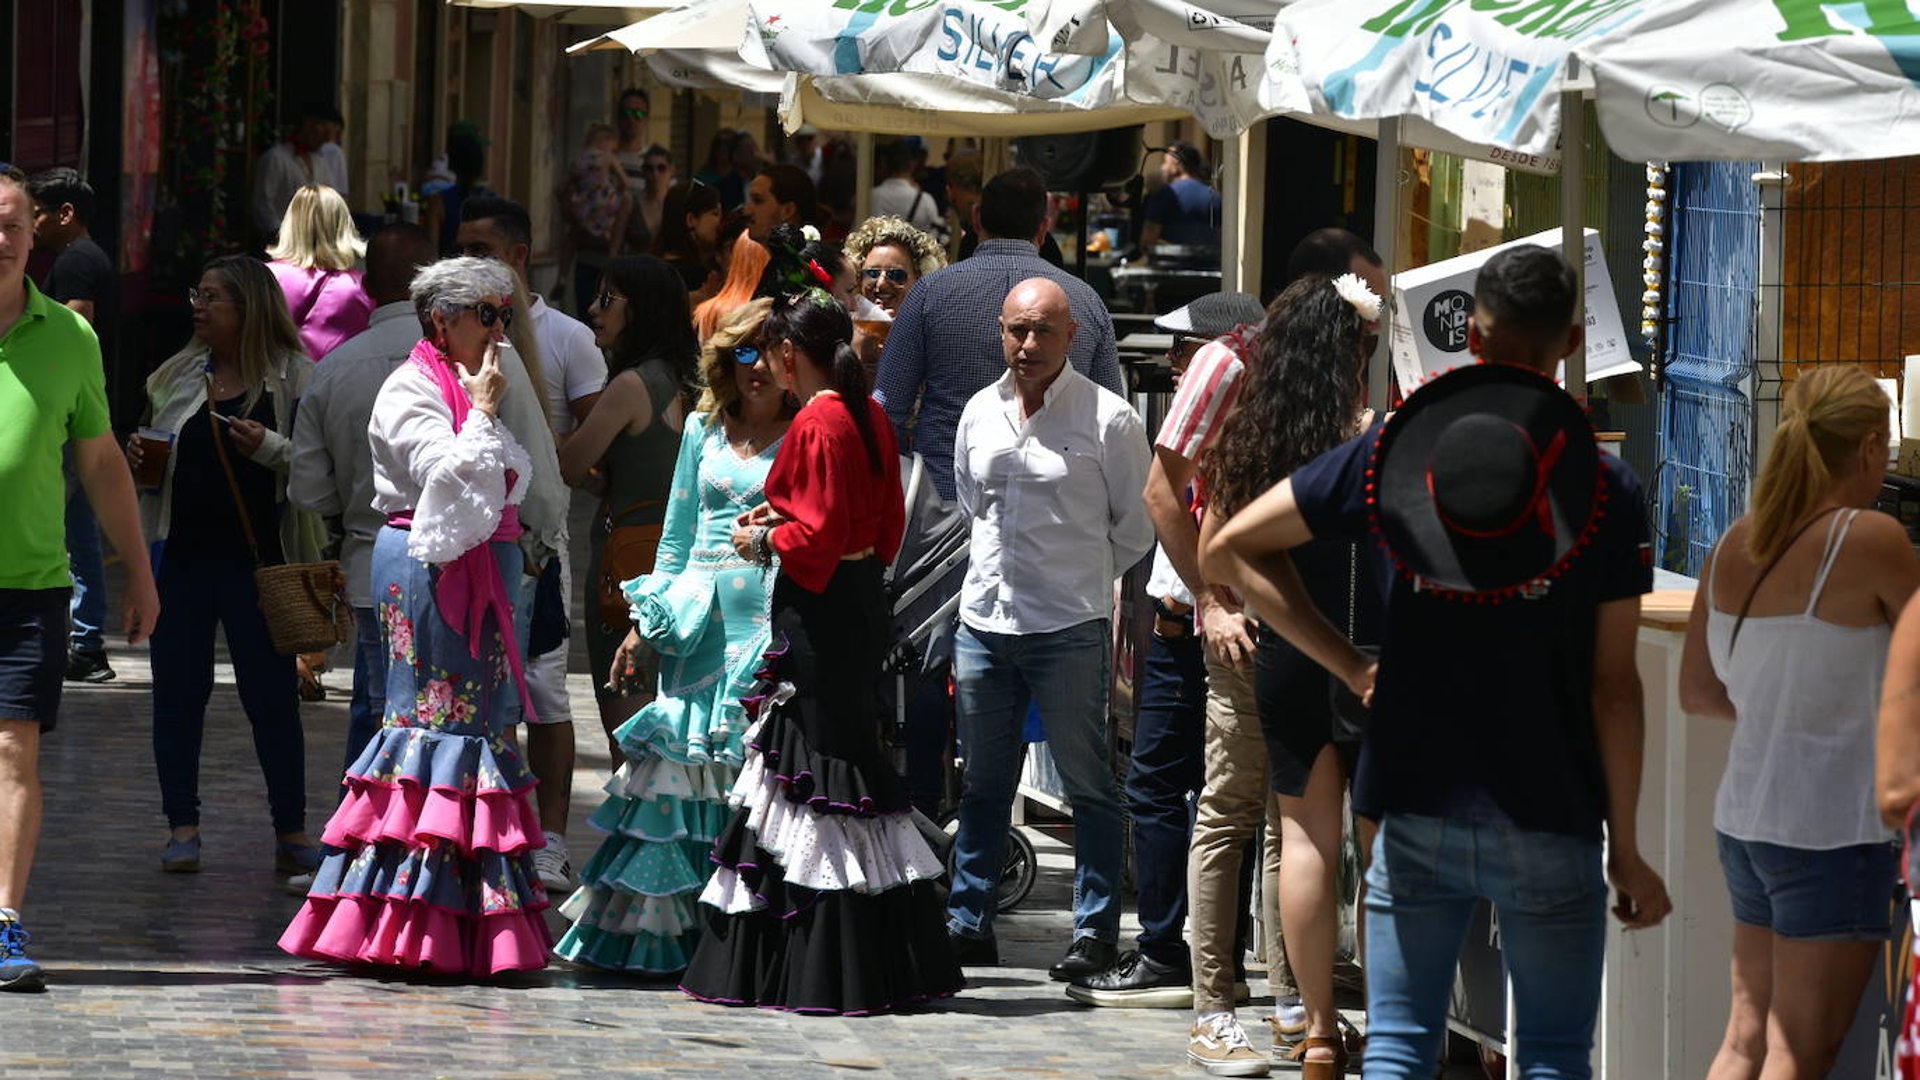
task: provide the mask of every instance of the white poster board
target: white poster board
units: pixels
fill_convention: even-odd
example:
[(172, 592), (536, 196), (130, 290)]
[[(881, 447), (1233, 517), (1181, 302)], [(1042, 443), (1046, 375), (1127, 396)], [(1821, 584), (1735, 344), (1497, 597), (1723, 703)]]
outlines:
[[(1394, 275), (1396, 302), (1391, 338), (1395, 372), (1402, 389), (1409, 392), (1430, 377), (1450, 369), (1475, 362), (1467, 347), (1467, 326), (1472, 314), (1474, 281), (1482, 264), (1495, 253), (1524, 243), (1560, 250), (1561, 230), (1555, 229)], [(1642, 370), (1632, 356), (1597, 231), (1589, 228), (1585, 230), (1587, 370), (1589, 382)], [(1564, 381), (1564, 366), (1557, 377)]]

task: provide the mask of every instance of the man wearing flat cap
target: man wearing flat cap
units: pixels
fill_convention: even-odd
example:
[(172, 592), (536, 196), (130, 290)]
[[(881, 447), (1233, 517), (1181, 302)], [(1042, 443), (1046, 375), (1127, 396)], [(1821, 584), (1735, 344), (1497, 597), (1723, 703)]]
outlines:
[[(1656, 925), (1671, 909), (1664, 883), (1639, 854), (1635, 827), (1645, 724), (1635, 654), (1640, 596), (1652, 588), (1640, 483), (1625, 463), (1599, 450), (1581, 405), (1552, 382), (1558, 361), (1582, 344), (1574, 274), (1556, 252), (1526, 244), (1494, 254), (1478, 275), (1468, 346), (1482, 363), (1452, 371), (1418, 388), (1396, 414), (1307, 465), (1202, 539), (1207, 578), (1232, 584), (1261, 618), (1373, 705), (1353, 794), (1355, 811), (1381, 823), (1366, 881), (1369, 1012), (1367, 1076), (1431, 1078), (1437, 1068), (1458, 953), (1477, 902), (1493, 903), (1514, 988), (1514, 1029), (1521, 1074), (1587, 1077), (1601, 984), (1608, 880), (1618, 894), (1613, 911), (1629, 929)], [(1314, 610), (1285, 552), (1321, 535), (1364, 542), (1387, 602), (1384, 644), (1376, 666)]]

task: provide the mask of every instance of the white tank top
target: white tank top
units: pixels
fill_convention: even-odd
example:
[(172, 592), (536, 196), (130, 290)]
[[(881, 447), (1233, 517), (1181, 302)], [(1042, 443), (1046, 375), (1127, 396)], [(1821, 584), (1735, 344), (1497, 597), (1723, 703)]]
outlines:
[(1876, 720), (1891, 630), (1887, 623), (1862, 627), (1841, 626), (1814, 617), (1822, 592), (1859, 510), (1837, 513), (1828, 527), (1825, 548), (1805, 610), (1798, 614), (1747, 618), (1740, 631), (1738, 652), (1729, 653), (1737, 615), (1719, 610), (1712, 590), (1718, 551), (1708, 569), (1708, 648), (1713, 668), (1727, 690), (1737, 715), (1729, 758), (1715, 801), (1715, 829), (1733, 838), (1819, 851), (1888, 840), (1895, 834), (1880, 821), (1874, 791)]

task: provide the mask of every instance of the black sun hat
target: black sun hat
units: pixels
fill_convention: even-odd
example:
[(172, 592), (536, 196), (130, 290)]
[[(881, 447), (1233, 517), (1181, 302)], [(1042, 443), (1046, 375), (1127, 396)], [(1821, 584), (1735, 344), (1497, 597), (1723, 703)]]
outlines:
[(1511, 365), (1480, 363), (1451, 370), (1422, 385), (1388, 420), (1377, 439), (1369, 472), (1370, 513), (1397, 570), (1430, 591), (1473, 602), (1502, 599), (1543, 578), (1558, 577), (1589, 543), (1604, 512), (1605, 495), (1599, 451), (1590, 422), (1580, 404), (1546, 376)]

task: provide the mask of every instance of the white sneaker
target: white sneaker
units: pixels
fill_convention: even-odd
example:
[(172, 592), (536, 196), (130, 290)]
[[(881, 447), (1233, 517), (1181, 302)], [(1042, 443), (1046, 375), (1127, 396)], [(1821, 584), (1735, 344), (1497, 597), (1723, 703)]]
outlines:
[(301, 898), (307, 897), (315, 878), (315, 873), (309, 872), (288, 877), (282, 880), (282, 889), (290, 895)]
[(545, 832), (546, 846), (533, 852), (535, 871), (542, 884), (552, 893), (570, 892), (574, 886), (573, 873), (564, 836), (551, 832)]
[(1263, 1077), (1269, 1075), (1270, 1067), (1266, 1056), (1254, 1050), (1241, 1026), (1231, 1013), (1221, 1013), (1195, 1022), (1190, 1031), (1188, 1060), (1213, 1075), (1232, 1077)]

